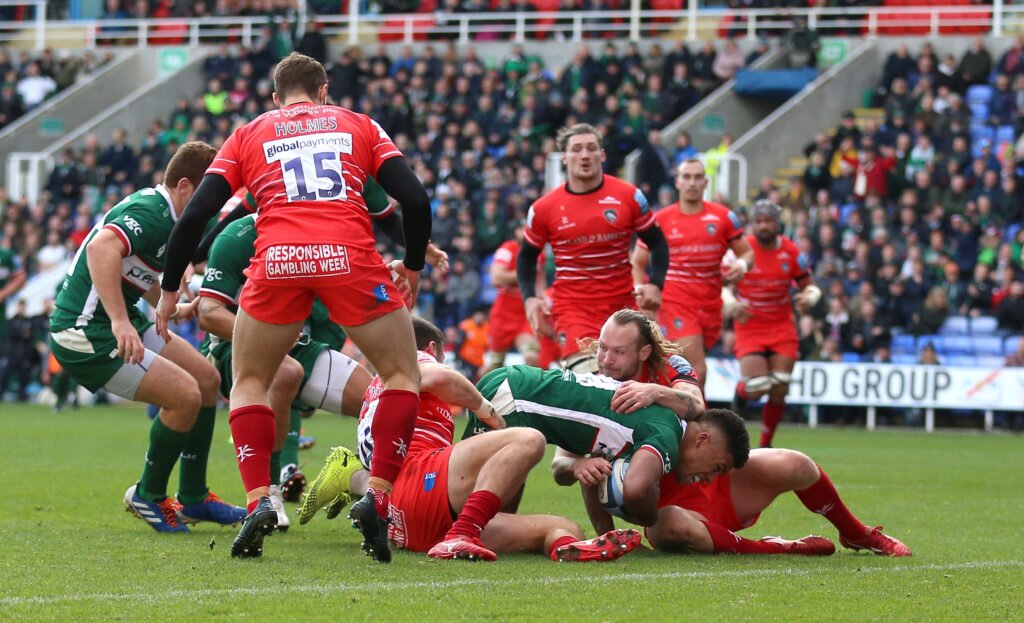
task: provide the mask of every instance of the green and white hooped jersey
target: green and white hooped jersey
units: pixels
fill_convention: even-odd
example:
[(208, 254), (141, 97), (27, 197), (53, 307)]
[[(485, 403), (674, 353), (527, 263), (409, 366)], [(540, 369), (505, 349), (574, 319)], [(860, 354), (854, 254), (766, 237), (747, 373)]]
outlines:
[[(546, 370), (521, 365), (499, 368), (485, 375), (477, 384), (481, 392), (503, 416), (508, 426), (533, 428), (543, 433), (548, 442), (580, 455), (590, 454), (609, 458), (630, 457), (643, 447), (661, 457), (663, 473), (670, 473), (678, 459), (679, 446), (687, 425), (671, 410), (654, 404), (630, 414), (615, 413), (610, 406), (612, 397), (620, 382), (602, 375), (577, 374), (570, 371)], [(483, 432), (474, 415), (467, 424), (466, 437)]]
[(97, 325), (109, 325), (110, 320), (100, 301), (89, 271), (85, 249), (103, 228), (114, 232), (126, 247), (121, 266), (121, 287), (126, 306), (131, 310), (147, 291), (159, 281), (164, 266), (167, 241), (177, 219), (169, 193), (162, 185), (137, 191), (114, 206), (92, 230), (76, 253), (55, 301), (55, 309), (51, 319), (51, 331), (55, 332), (70, 328)]

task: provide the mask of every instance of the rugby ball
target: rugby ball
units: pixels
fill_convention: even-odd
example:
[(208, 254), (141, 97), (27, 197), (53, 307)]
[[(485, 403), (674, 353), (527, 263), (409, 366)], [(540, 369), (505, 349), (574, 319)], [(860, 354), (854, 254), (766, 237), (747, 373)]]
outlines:
[(598, 498), (603, 507), (611, 514), (618, 517), (624, 517), (622, 508), (624, 500), (624, 479), (628, 470), (629, 463), (627, 459), (619, 458), (612, 461), (612, 472), (598, 487)]

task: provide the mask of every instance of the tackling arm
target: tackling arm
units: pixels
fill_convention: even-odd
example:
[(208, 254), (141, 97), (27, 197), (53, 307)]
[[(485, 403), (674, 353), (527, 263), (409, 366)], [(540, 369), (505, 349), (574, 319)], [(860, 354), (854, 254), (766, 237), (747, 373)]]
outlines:
[[(551, 466), (552, 472), (557, 485), (570, 486), (579, 480), (581, 484), (581, 491), (587, 513), (596, 532), (600, 534), (614, 529), (614, 519), (603, 507), (598, 499), (597, 486), (606, 477), (611, 473), (611, 465), (606, 459), (599, 457), (585, 458), (557, 447)], [(593, 484), (585, 484), (583, 480), (592, 480)]]
[(224, 341), (231, 341), (233, 336), (233, 330), (235, 318), (235, 314), (228, 310), (224, 303), (210, 296), (201, 296), (199, 304), (199, 325), (201, 329), (216, 336)]
[(630, 461), (629, 468), (623, 483), (623, 514), (628, 521), (645, 526), (651, 526), (656, 523), (658, 516), (658, 510), (657, 506), (659, 495), (658, 483), (662, 474), (662, 462), (660, 457), (653, 452), (645, 451), (641, 445), (641, 450), (636, 452)]
[(446, 403), (474, 411), (482, 422), (493, 429), (500, 429), (506, 427), (503, 418), (495, 412), (491, 404), (464, 375), (446, 366), (436, 363), (421, 363), (419, 367), (421, 372), (420, 393), (430, 393)]

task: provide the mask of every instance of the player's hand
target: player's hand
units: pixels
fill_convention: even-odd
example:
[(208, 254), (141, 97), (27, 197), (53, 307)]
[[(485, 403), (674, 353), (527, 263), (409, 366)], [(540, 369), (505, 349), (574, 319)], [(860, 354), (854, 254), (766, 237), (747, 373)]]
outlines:
[(124, 359), (125, 363), (130, 365), (142, 362), (145, 351), (145, 348), (141, 338), (133, 325), (127, 320), (120, 320), (118, 321), (112, 321), (111, 325), (113, 334), (116, 340), (118, 355)]
[(190, 285), (191, 280), (195, 273), (195, 270), (192, 264), (188, 264), (185, 269), (179, 288), (179, 295), (186, 301), (191, 301), (197, 297), (192, 291)]
[(749, 304), (745, 301), (738, 300), (732, 307), (730, 311), (730, 314), (734, 321), (742, 324), (749, 320), (752, 316)]
[(177, 303), (175, 312), (168, 318), (178, 323), (185, 322), (197, 316), (200, 297), (196, 297), (185, 303)]
[(544, 329), (548, 329), (545, 317), (551, 313), (547, 303), (542, 298), (534, 296), (527, 298), (524, 302), (525, 313), (528, 321), (535, 334), (547, 334)]
[(648, 312), (655, 312), (660, 308), (662, 300), (662, 294), (660, 289), (656, 286), (650, 283), (636, 285), (634, 288), (634, 294), (637, 300), (638, 309)]
[(597, 486), (606, 479), (612, 472), (612, 467), (610, 462), (604, 458), (600, 457), (592, 457), (576, 459), (573, 465), (573, 475), (583, 486)]
[(610, 405), (614, 412), (628, 414), (656, 403), (656, 392), (657, 388), (649, 384), (630, 380), (622, 383), (614, 392)]
[(405, 266), (403, 260), (392, 260), (388, 265), (395, 283), (399, 290), (407, 307), (411, 309), (415, 306), (418, 293), (419, 282), (420, 276), (419, 271), (412, 270)]
[(159, 336), (163, 338), (165, 342), (169, 342), (171, 338), (168, 323), (176, 313), (179, 297), (179, 292), (166, 290), (161, 290), (160, 298), (155, 308), (155, 328)]
[(734, 262), (728, 266), (723, 275), (723, 279), (726, 284), (732, 284), (740, 281), (745, 274), (746, 270), (742, 262)]
[(478, 419), (493, 430), (500, 430), (506, 428), (507, 424), (502, 416), (496, 412), (492, 404), (485, 398), (476, 411)]
[(425, 259), (435, 270), (439, 277), (444, 277), (449, 272), (449, 255), (432, 243), (427, 243)]

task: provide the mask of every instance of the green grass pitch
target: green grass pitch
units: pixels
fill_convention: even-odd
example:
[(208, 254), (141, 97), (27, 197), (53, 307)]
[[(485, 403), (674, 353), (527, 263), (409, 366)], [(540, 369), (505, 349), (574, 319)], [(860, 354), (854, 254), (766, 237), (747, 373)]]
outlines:
[[(557, 564), (536, 555), (506, 555), (494, 564), (430, 561), (420, 554), (398, 553), (392, 565), (376, 565), (358, 551), (359, 536), (342, 517), (328, 523), (321, 512), (311, 524), (268, 538), (261, 561), (236, 561), (228, 553), (235, 529), (200, 525), (189, 535), (159, 535), (122, 510), (121, 496), (138, 475), (150, 424), (141, 407), (96, 408), (52, 415), (47, 408), (4, 405), (0, 414), (0, 620), (109, 621), (113, 620), (378, 621), (718, 621), (1020, 620), (1024, 576), (1024, 437), (1003, 435), (780, 429), (776, 443), (808, 452), (828, 471), (850, 507), (865, 523), (882, 524), (914, 550), (912, 559), (889, 559), (843, 551), (824, 559), (777, 556), (668, 556), (642, 550), (608, 564)], [(794, 538), (814, 533), (837, 538), (832, 526), (787, 495), (777, 501), (745, 535), (755, 538), (772, 533)], [(531, 473), (521, 510), (569, 515), (589, 529), (577, 490), (556, 488), (543, 466)], [(317, 436), (317, 447), (300, 455), (311, 478), (333, 443), (353, 444), (354, 422), (322, 413), (307, 422), (307, 432)], [(213, 490), (237, 504), (243, 497), (222, 410), (210, 461)]]

